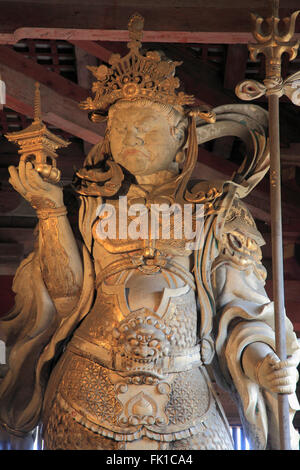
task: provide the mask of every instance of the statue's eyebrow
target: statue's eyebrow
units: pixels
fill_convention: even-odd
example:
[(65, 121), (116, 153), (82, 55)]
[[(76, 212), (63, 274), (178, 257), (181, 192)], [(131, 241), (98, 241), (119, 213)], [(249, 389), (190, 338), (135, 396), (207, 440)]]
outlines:
[[(155, 124), (156, 122), (156, 121), (155, 117), (151, 116), (148, 117), (146, 116), (142, 118), (138, 120), (137, 120), (135, 124), (138, 126), (141, 126), (146, 123), (147, 124)], [(114, 116), (112, 122), (113, 124), (117, 125), (121, 125), (125, 123), (126, 123), (126, 119), (121, 119), (117, 116)]]
[(147, 125), (148, 123), (151, 124), (156, 123), (156, 119), (152, 116), (147, 117), (147, 116), (138, 120), (136, 124), (138, 125), (142, 125), (146, 123)]
[(118, 116), (114, 116), (112, 120), (112, 123), (121, 124), (126, 121), (124, 120), (120, 120)]

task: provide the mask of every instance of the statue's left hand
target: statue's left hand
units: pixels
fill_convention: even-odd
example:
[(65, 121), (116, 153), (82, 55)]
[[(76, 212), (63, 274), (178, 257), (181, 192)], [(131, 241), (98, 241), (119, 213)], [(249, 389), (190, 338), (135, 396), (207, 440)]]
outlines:
[(258, 384), (262, 387), (274, 393), (287, 394), (291, 394), (295, 392), (297, 383), (299, 376), (297, 369), (298, 361), (298, 357), (292, 356), (285, 360), (281, 361), (275, 353), (271, 351), (263, 360), (259, 361), (256, 367), (256, 373), (255, 373)]

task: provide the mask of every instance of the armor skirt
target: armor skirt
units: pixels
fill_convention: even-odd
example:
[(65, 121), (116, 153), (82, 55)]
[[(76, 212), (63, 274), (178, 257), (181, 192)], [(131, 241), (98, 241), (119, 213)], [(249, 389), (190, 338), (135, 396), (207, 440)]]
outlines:
[(69, 347), (64, 353), (51, 375), (44, 402), (43, 423), (43, 436), (46, 450), (139, 450), (232, 450), (233, 446), (230, 430), (221, 408), (213, 392), (209, 378), (203, 366), (194, 367), (189, 370), (162, 375), (146, 373), (125, 374), (105, 367), (87, 353)]

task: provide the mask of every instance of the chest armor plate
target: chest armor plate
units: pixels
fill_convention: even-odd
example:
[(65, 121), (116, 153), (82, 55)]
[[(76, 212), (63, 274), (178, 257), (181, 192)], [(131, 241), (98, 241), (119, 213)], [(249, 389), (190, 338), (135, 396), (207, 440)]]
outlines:
[(184, 256), (191, 254), (189, 247), (189, 242), (193, 240), (198, 226), (196, 222), (195, 214), (192, 214), (192, 207), (188, 203), (189, 208), (183, 207), (179, 204), (172, 204), (167, 199), (162, 201), (147, 201), (143, 199), (137, 198), (130, 199), (127, 205), (127, 197), (123, 203), (121, 197), (121, 202), (117, 201), (111, 201), (103, 206), (93, 227), (93, 236), (97, 243), (100, 243), (109, 253), (117, 253), (130, 252), (155, 246), (160, 252)]

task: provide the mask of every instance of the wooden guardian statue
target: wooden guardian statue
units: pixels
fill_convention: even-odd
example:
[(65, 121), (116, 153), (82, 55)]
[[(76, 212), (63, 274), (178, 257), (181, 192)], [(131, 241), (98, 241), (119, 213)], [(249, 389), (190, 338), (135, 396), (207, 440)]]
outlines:
[[(0, 421), (3, 439), (25, 448), (36, 425), (41, 427), (45, 449), (96, 449), (110, 450), (153, 449), (159, 450), (232, 449), (233, 445), (227, 421), (212, 385), (212, 377), (236, 398), (247, 435), (254, 449), (278, 448), (276, 393), (289, 395), (292, 445), (298, 449), (298, 434), (291, 424), (298, 403), (295, 394), (300, 349), (290, 321), (286, 318), (287, 361), (282, 361), (276, 356), (273, 306), (264, 289), (266, 273), (261, 261), (261, 246), (264, 242), (242, 200), (264, 176), (270, 166), (267, 139), (267, 113), (257, 106), (229, 105), (210, 110), (193, 107), (193, 97), (181, 92), (175, 70), (179, 65), (155, 52), (141, 53), (143, 18), (136, 13), (129, 21), (129, 53), (124, 57), (113, 54), (109, 66), (91, 67), (96, 80), (93, 86), (94, 97), (81, 104), (94, 122), (108, 120), (105, 138), (90, 151), (81, 169), (77, 171), (74, 186), (80, 205), (78, 216), (81, 239), (76, 241), (68, 220), (61, 186), (48, 178), (33, 161), (20, 160), (19, 168), (10, 167), (10, 183), (36, 210), (38, 222), (35, 250), (21, 264), (14, 279), (15, 307), (0, 323), (1, 337), (6, 343), (8, 360), (0, 383)], [(208, 181), (192, 179), (200, 143), (233, 133), (245, 141), (247, 152), (243, 165), (230, 180)]]

